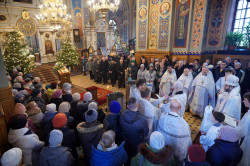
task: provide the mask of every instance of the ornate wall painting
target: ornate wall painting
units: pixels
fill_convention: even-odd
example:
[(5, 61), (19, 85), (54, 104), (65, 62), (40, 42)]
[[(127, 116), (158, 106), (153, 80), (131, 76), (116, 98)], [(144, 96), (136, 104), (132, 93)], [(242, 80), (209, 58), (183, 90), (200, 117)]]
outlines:
[(157, 49), (157, 42), (158, 28), (159, 16), (158, 18), (159, 14), (159, 7), (160, 9), (159, 5), (159, 3), (160, 5), (159, 0), (151, 0), (150, 2), (150, 6), (149, 23), (149, 49)]
[(195, 11), (193, 23), (192, 37), (191, 44), (192, 48), (199, 48), (201, 46), (202, 38), (201, 39), (202, 35), (202, 26), (204, 13), (205, 7), (205, 0), (195, 0)]
[(105, 33), (97, 33), (97, 48), (99, 51), (100, 47), (105, 47), (106, 49), (106, 42), (105, 37)]
[(169, 32), (169, 20), (170, 16), (168, 16), (165, 18), (160, 17), (159, 33), (159, 37), (158, 48), (160, 49), (164, 49), (168, 48), (168, 44)]
[(221, 45), (221, 41), (223, 33), (225, 17), (226, 17), (226, 12), (228, 1), (229, 0), (213, 0), (211, 6), (211, 13), (209, 21), (208, 31), (207, 36), (207, 46), (210, 47), (220, 47)]
[(177, 0), (176, 3), (176, 11), (175, 22), (174, 39), (174, 48), (186, 48), (187, 36), (189, 20), (190, 8), (190, 0)]
[(80, 35), (80, 41), (81, 42), (77, 43), (77, 47), (78, 49), (82, 49), (83, 47), (83, 24), (82, 9), (82, 5), (81, 0), (72, 0), (73, 10), (73, 25), (74, 29), (79, 29)]
[(171, 7), (169, 2), (166, 2), (162, 3), (162, 4), (160, 8), (160, 14), (163, 15), (167, 15), (169, 13), (170, 9), (170, 7)]
[(147, 16), (147, 9), (144, 7), (140, 9), (139, 12), (139, 18), (141, 19), (145, 19)]
[(138, 5), (138, 13), (137, 11), (138, 19), (138, 24), (137, 28), (138, 28), (137, 32), (137, 36), (138, 40), (137, 41), (137, 45), (138, 49), (147, 49), (147, 33), (148, 17), (148, 9), (147, 11), (148, 5), (148, 1), (146, 0), (139, 0)]
[(139, 26), (138, 41), (138, 48), (141, 49), (146, 49), (146, 44), (147, 46), (146, 41), (146, 35), (147, 19), (142, 22), (139, 20)]

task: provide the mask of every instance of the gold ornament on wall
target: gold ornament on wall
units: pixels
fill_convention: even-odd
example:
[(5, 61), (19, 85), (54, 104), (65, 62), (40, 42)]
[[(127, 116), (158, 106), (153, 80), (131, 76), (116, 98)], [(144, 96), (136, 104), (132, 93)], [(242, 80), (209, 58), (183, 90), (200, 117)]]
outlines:
[(34, 20), (29, 17), (29, 14), (25, 9), (22, 13), (22, 17), (24, 18), (19, 19), (17, 22), (17, 27), (20, 33), (21, 33), (25, 36), (31, 36), (36, 33), (37, 27), (37, 26)]

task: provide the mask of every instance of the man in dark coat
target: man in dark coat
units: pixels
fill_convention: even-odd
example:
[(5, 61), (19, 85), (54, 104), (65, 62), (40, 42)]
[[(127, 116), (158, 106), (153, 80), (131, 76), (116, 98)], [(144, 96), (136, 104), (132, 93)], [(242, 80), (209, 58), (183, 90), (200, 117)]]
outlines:
[(137, 98), (131, 97), (128, 102), (128, 106), (129, 110), (127, 110), (121, 115), (120, 120), (121, 129), (122, 133), (122, 137), (125, 142), (125, 150), (126, 150), (129, 157), (128, 162), (129, 165), (130, 163), (131, 158), (135, 156), (138, 152), (138, 148), (139, 144), (143, 143), (148, 134), (149, 130), (147, 120), (140, 115), (137, 111), (139, 106), (138, 101), (135, 99)]
[(183, 64), (183, 63), (182, 59), (181, 61), (178, 61), (178, 66), (176, 67), (175, 68), (177, 79), (182, 75), (185, 68)]
[(128, 74), (129, 74), (129, 77), (131, 77), (131, 80), (136, 80), (137, 76), (137, 72), (138, 72), (136, 64), (135, 66), (135, 61), (131, 61), (131, 66), (129, 66), (130, 69), (128, 70), (130, 70)]
[(97, 84), (100, 83), (101, 83), (102, 79), (101, 69), (102, 70), (100, 63), (100, 60), (97, 60), (97, 63), (95, 67), (96, 69), (96, 80)]
[(109, 58), (107, 57), (102, 57), (102, 60), (100, 64), (100, 68), (101, 68), (100, 72), (102, 76), (104, 86), (105, 85), (107, 84), (107, 80), (108, 66), (109, 64), (107, 59)]
[(220, 129), (218, 139), (215, 140), (215, 144), (209, 148), (207, 152), (206, 153), (207, 157), (207, 161), (213, 166), (236, 166), (240, 161), (242, 157), (243, 153), (243, 152), (240, 147), (239, 142), (239, 132), (237, 129), (227, 125), (228, 126), (222, 126)]
[(227, 62), (226, 61), (222, 61), (219, 67), (216, 68), (214, 72), (214, 79), (216, 83), (217, 81), (220, 77), (224, 77), (225, 75), (225, 71), (224, 71), (227, 66)]
[(121, 87), (125, 88), (125, 71), (126, 67), (122, 59), (121, 58), (120, 62), (117, 67), (118, 79), (118, 87), (121, 88)]
[(111, 63), (110, 61), (108, 69), (109, 77), (111, 80), (112, 87), (114, 87), (114, 86), (116, 82), (116, 77), (117, 73), (116, 70), (117, 64), (114, 59), (115, 58), (111, 58)]

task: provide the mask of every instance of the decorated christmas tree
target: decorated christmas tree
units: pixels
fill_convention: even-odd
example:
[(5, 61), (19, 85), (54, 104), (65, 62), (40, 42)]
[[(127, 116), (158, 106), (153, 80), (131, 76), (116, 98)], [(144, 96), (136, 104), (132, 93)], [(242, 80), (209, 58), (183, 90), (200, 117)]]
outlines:
[(7, 73), (8, 72), (18, 66), (20, 66), (21, 67), (24, 73), (25, 74), (29, 73), (34, 67), (34, 63), (30, 57), (28, 56), (30, 55), (26, 48), (27, 45), (22, 43), (20, 37), (21, 39), (21, 35), (19, 33), (15, 32), (10, 32), (6, 34), (6, 42), (4, 45), (4, 61)]
[(69, 39), (65, 39), (62, 43), (61, 49), (58, 56), (57, 57), (57, 62), (60, 63), (64, 64), (67, 67), (72, 67), (79, 64), (79, 55), (73, 47), (72, 44)]

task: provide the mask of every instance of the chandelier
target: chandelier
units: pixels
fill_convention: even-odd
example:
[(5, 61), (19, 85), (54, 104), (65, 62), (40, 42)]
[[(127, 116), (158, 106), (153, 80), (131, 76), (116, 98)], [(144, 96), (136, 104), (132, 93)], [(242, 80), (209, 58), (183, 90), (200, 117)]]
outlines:
[(36, 17), (41, 24), (49, 24), (52, 28), (57, 29), (59, 29), (65, 27), (69, 27), (71, 23), (71, 15), (67, 14), (67, 6), (63, 4), (63, 0), (44, 0), (44, 4), (43, 4), (39, 6), (40, 10), (41, 13), (38, 15), (36, 15)]
[(121, 0), (111, 0), (114, 2), (112, 2), (109, 0), (88, 0), (88, 3), (90, 11), (91, 11), (95, 12), (100, 11), (103, 17), (105, 18), (108, 11), (109, 10), (113, 12), (117, 11), (119, 7), (120, 1)]

